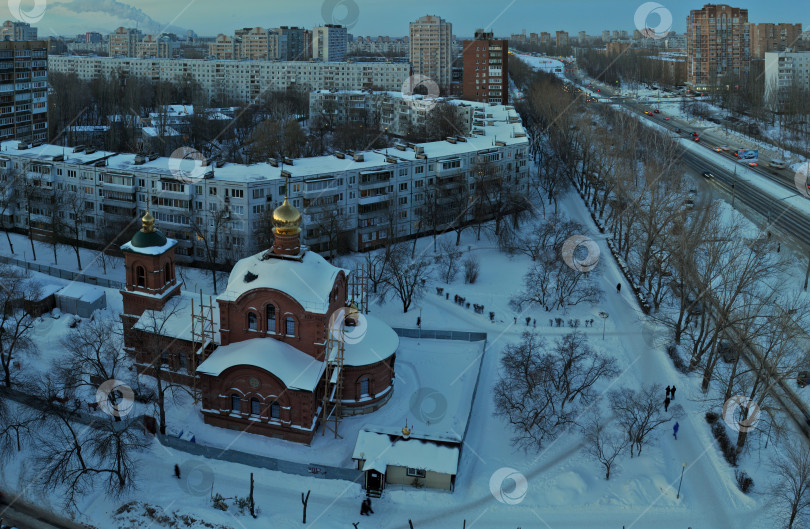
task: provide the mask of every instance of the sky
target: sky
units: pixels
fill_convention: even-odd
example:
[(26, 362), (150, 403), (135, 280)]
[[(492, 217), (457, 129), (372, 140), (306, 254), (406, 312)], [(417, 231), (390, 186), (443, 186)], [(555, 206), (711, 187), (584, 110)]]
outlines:
[[(690, 9), (699, 9), (705, 2), (686, 3), (669, 0), (654, 3), (641, 0), (511, 0), (489, 1), (467, 0), (410, 0), (403, 2), (380, 0), (254, 0), (140, 0), (130, 3), (112, 0), (7, 0), (5, 18), (26, 20), (39, 28), (40, 35), (74, 35), (88, 31), (110, 32), (119, 26), (138, 27), (148, 32), (193, 30), (202, 36), (213, 36), (219, 33), (232, 34), (234, 29), (253, 26), (272, 27), (283, 25), (311, 27), (325, 23), (344, 23), (352, 34), (402, 36), (408, 34), (408, 23), (425, 14), (437, 15), (452, 23), (455, 34), (461, 37), (470, 36), (478, 26), (490, 29), (501, 37), (524, 30), (531, 32), (565, 30), (572, 34), (583, 30), (592, 35), (599, 35), (603, 29), (624, 29), (630, 32), (637, 27), (636, 19), (644, 12), (650, 12), (646, 25), (657, 30), (685, 31), (685, 21)], [(749, 22), (802, 22), (805, 29), (810, 29), (810, 10), (796, 8), (804, 0), (760, 0), (733, 5), (749, 9)]]

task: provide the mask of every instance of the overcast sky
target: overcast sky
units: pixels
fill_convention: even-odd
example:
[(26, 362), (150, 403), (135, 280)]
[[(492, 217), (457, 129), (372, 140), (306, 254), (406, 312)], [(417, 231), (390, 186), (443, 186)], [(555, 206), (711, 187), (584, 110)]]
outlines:
[[(509, 0), (489, 1), (465, 0), (242, 0), (139, 0), (129, 3), (110, 0), (8, 0), (6, 18), (30, 19), (43, 35), (73, 35), (87, 31), (110, 32), (119, 26), (138, 27), (148, 32), (159, 31), (171, 25), (174, 31), (193, 29), (200, 35), (232, 34), (235, 28), (252, 26), (275, 27), (282, 25), (310, 27), (328, 22), (345, 23), (354, 35), (379, 35), (402, 36), (407, 34), (409, 22), (425, 14), (437, 15), (451, 22), (456, 36), (470, 36), (477, 27), (491, 28), (497, 35), (505, 35), (525, 29), (530, 32), (566, 30), (574, 34), (583, 29), (594, 36), (604, 29), (624, 29), (630, 31), (636, 28), (636, 14), (646, 2), (639, 0)], [(807, 30), (810, 23), (810, 10), (802, 6), (806, 0), (760, 0), (736, 5), (749, 9), (749, 22), (802, 22)], [(685, 31), (685, 20), (690, 9), (700, 8), (703, 4), (667, 0), (658, 2), (665, 25), (671, 18), (671, 29), (680, 32)], [(653, 13), (646, 19), (649, 27), (664, 29), (658, 16)], [(45, 14), (38, 19), (43, 5)]]

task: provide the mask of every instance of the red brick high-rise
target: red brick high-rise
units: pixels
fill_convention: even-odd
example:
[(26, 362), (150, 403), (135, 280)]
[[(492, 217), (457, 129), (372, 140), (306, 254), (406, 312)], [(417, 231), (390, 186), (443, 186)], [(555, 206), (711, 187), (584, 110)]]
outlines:
[(748, 10), (724, 5), (707, 4), (701, 10), (692, 10), (687, 20), (687, 82), (695, 89), (705, 89), (718, 84), (725, 79), (736, 79), (748, 75), (750, 69), (751, 53), (750, 26), (748, 22)]
[(477, 30), (475, 36), (475, 40), (463, 42), (463, 82), (462, 97), (467, 100), (488, 103), (508, 104), (508, 40), (497, 40), (493, 38), (493, 33)]

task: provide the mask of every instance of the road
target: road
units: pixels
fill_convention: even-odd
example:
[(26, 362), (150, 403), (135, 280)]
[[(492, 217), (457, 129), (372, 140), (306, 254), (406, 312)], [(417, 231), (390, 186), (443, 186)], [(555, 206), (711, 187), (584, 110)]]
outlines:
[(9, 505), (0, 500), (0, 525), (10, 525), (18, 529), (88, 529), (88, 526), (76, 523), (33, 505), (5, 494), (3, 498), (11, 504)]

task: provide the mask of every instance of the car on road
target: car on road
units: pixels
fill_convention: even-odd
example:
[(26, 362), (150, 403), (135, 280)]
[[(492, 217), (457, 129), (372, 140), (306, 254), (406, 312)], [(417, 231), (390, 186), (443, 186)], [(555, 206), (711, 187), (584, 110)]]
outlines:
[(693, 132), (690, 133), (690, 135), (694, 137), (694, 136), (698, 136), (698, 133), (693, 131)]
[(650, 115), (653, 114), (649, 111), (644, 111), (644, 114), (646, 115)]
[(726, 145), (720, 145), (722, 146), (717, 146), (715, 149), (716, 152), (723, 152), (728, 150), (730, 148)]
[(769, 162), (769, 166), (773, 168), (780, 169), (784, 169), (786, 166), (786, 162), (782, 160), (774, 159)]
[(712, 172), (708, 171), (704, 171), (701, 173), (704, 178), (711, 179), (715, 178), (715, 176)]
[(695, 134), (693, 134), (692, 138), (694, 142), (699, 142), (700, 140), (699, 136), (698, 136)]
[(653, 112), (657, 114), (661, 112), (660, 111), (659, 109), (655, 109)]
[(675, 132), (677, 133), (681, 133), (683, 132), (682, 129), (678, 128), (676, 128)]

